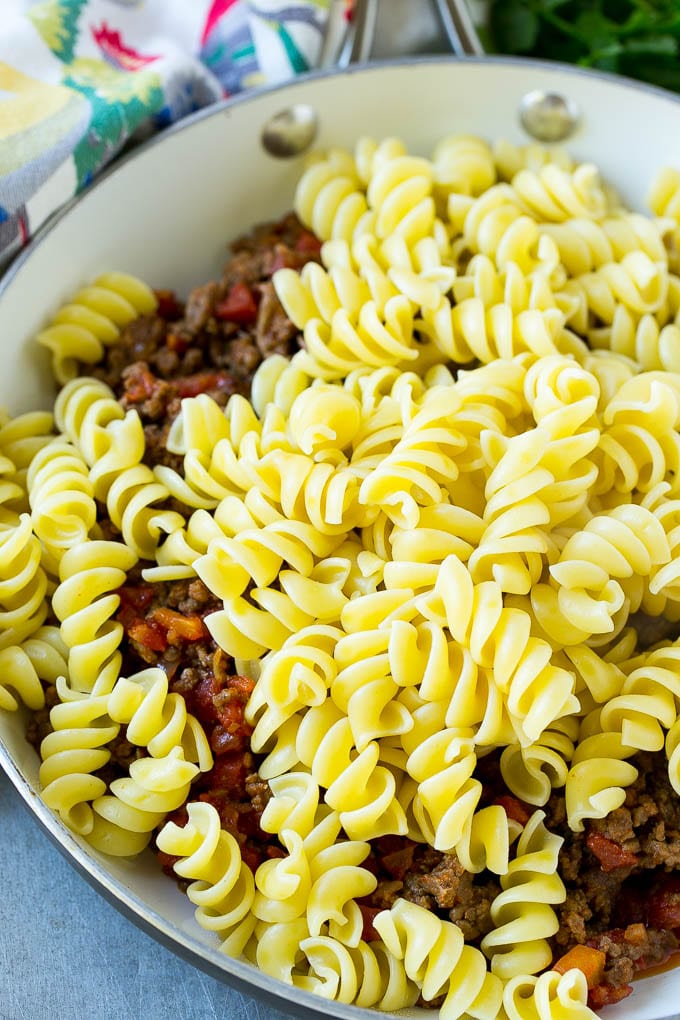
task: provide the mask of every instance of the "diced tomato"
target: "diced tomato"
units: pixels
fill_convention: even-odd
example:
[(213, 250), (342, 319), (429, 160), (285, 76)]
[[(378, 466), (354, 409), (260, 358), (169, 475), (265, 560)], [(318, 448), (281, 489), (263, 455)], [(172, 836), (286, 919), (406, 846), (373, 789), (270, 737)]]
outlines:
[(586, 843), (588, 848), (599, 861), (603, 871), (608, 872), (623, 867), (632, 867), (638, 863), (637, 855), (630, 851), (625, 850), (621, 845), (597, 832), (591, 831), (587, 834)]
[(261, 854), (253, 847), (245, 846), (241, 848), (241, 856), (243, 861), (254, 874), (257, 870), (261, 862)]
[(255, 686), (255, 681), (250, 677), (234, 674), (229, 677), (227, 685), (230, 689), (239, 693), (246, 701), (250, 696)]
[(363, 921), (362, 939), (366, 942), (375, 941), (380, 939), (380, 935), (378, 934), (373, 926), (373, 921), (379, 912), (381, 912), (381, 908), (373, 907), (358, 903), (362, 915)]
[(404, 876), (412, 866), (415, 848), (412, 844), (387, 855), (382, 858), (382, 863), (383, 867), (392, 878), (399, 880), (403, 880)]
[(214, 678), (209, 676), (201, 679), (185, 697), (189, 709), (205, 727), (217, 721), (216, 709), (213, 699), (220, 690)]
[(178, 393), (181, 398), (194, 397), (202, 393), (215, 390), (222, 391), (229, 390), (233, 382), (232, 378), (227, 372), (203, 372), (181, 378), (175, 381)]
[(130, 639), (138, 643), (155, 652), (165, 652), (168, 644), (165, 632), (161, 628), (153, 626), (154, 625), (138, 618), (128, 629), (127, 632)]
[(154, 395), (159, 386), (164, 385), (163, 381), (154, 376), (147, 368), (139, 368), (126, 386), (124, 395), (129, 403), (141, 403)]
[(157, 310), (157, 314), (162, 318), (168, 321), (173, 321), (180, 318), (182, 314), (182, 304), (178, 300), (174, 292), (169, 289), (159, 289), (154, 291), (158, 303)]
[(122, 606), (134, 608), (140, 614), (147, 608), (153, 599), (154, 595), (154, 588), (150, 585), (126, 585), (118, 589), (117, 593), (120, 599)]
[(173, 610), (163, 607), (153, 610), (149, 617), (150, 623), (166, 630), (167, 634), (167, 642), (174, 645), (182, 641), (192, 642), (201, 640), (209, 635), (201, 618), (196, 615), (185, 616)]
[(531, 813), (523, 803), (516, 797), (509, 795), (501, 795), (495, 799), (494, 804), (502, 806), (506, 813), (508, 819), (515, 821), (524, 826), (529, 820)]
[(672, 929), (680, 927), (680, 876), (670, 874), (663, 878), (658, 886), (651, 891), (647, 901), (647, 922), (650, 927), (661, 929)]
[(407, 846), (411, 846), (415, 848), (416, 844), (406, 837), (393, 834), (389, 834), (377, 838), (374, 842), (375, 851), (379, 858), (387, 856), (403, 849)]
[(251, 325), (256, 321), (258, 308), (255, 297), (249, 286), (240, 280), (231, 287), (226, 297), (215, 306), (215, 317), (221, 320), (234, 322), (243, 325)]
[(218, 790), (229, 794), (234, 798), (244, 795), (246, 778), (250, 771), (241, 753), (229, 754), (230, 753), (217, 756), (213, 769), (206, 779), (212, 789)]
[(321, 250), (322, 242), (311, 232), (304, 230), (299, 236), (295, 244), (295, 251), (302, 253), (307, 253), (318, 256)]
[(606, 961), (606, 954), (600, 950), (583, 945), (576, 945), (552, 965), (552, 969), (562, 974), (574, 967), (582, 971), (586, 977), (589, 989), (593, 989), (602, 982)]
[(588, 1004), (592, 1010), (598, 1010), (607, 1005), (611, 1005), (623, 1000), (631, 994), (633, 990), (632, 986), (627, 984), (616, 987), (608, 984), (603, 984), (591, 989), (588, 994)]

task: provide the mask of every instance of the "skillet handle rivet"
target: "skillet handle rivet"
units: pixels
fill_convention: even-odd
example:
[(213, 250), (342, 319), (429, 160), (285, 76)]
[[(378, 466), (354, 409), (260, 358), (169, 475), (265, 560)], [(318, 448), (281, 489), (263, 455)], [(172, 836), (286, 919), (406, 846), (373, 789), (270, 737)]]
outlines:
[(541, 90), (535, 90), (528, 93), (522, 98), (519, 109), (519, 116), (522, 125), (529, 135), (540, 142), (557, 142), (565, 140), (574, 133), (580, 120), (580, 112), (578, 106), (571, 100), (557, 93), (545, 92)]
[(307, 104), (296, 104), (275, 114), (265, 124), (261, 133), (261, 144), (267, 153), (276, 158), (293, 158), (306, 152), (314, 142), (318, 129), (318, 117), (315, 110)]

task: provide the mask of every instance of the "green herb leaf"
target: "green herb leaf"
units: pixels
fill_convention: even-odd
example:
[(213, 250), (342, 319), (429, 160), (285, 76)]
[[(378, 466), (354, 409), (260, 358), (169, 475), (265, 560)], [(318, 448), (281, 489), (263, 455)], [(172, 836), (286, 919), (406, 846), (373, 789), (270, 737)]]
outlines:
[(632, 38), (625, 40), (623, 44), (625, 51), (629, 54), (641, 54), (658, 55), (662, 54), (672, 56), (678, 54), (678, 41), (669, 35), (655, 36), (649, 36), (638, 38)]
[(495, 51), (534, 56), (574, 63), (620, 73), (680, 92), (680, 0), (490, 0), (489, 39)]
[(535, 45), (539, 29), (539, 19), (536, 15), (523, 0), (504, 0), (493, 5), (490, 18), (490, 26), (496, 45), (503, 52), (517, 54), (529, 53)]

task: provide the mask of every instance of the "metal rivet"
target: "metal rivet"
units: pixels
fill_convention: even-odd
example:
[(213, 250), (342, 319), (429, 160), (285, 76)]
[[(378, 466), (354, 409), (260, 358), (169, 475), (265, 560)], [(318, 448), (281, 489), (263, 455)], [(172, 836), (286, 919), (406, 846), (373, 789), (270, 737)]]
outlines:
[(297, 104), (274, 115), (264, 126), (261, 136), (262, 145), (269, 154), (277, 158), (291, 158), (302, 154), (313, 144), (318, 128), (318, 118), (314, 108), (305, 104)]
[(519, 114), (522, 126), (535, 139), (542, 142), (558, 142), (564, 140), (573, 134), (580, 120), (580, 110), (574, 102), (559, 94), (535, 90), (525, 95), (520, 104)]

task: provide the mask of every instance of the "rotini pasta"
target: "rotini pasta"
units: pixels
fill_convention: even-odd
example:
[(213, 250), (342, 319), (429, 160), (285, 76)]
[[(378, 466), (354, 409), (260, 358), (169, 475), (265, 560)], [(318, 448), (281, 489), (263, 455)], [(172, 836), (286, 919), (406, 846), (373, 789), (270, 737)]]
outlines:
[(49, 326), (40, 332), (36, 339), (51, 351), (54, 376), (62, 384), (76, 376), (80, 364), (94, 364), (101, 358), (104, 346), (114, 343), (120, 334), (120, 328), (140, 315), (154, 311), (158, 303), (153, 293), (140, 279), (120, 272), (110, 272), (98, 277), (93, 284), (77, 293), (70, 302), (58, 310)]
[[(651, 189), (652, 218), (626, 209), (593, 165), (538, 145), (519, 147), (455, 133), (421, 156), (393, 138), (313, 155), (297, 186), (294, 216), (249, 238), (220, 282), (195, 291), (186, 306), (122, 273), (106, 274), (78, 294), (40, 334), (61, 387), (53, 412), (0, 419), (0, 708), (37, 712), (43, 796), (69, 827), (105, 854), (134, 857), (153, 841), (187, 886), (198, 924), (218, 937), (222, 949), (290, 986), (328, 999), (386, 1010), (436, 1003), (443, 1020), (567, 1020), (591, 1017), (594, 1004), (617, 997), (606, 933), (620, 918), (632, 973), (675, 945), (664, 902), (663, 809), (651, 801), (680, 791), (680, 311), (678, 171), (666, 170)], [(651, 907), (626, 894), (625, 877), (642, 875)], [(607, 873), (609, 908), (587, 885), (598, 868)], [(558, 947), (577, 945), (592, 955), (574, 967)], [(641, 939), (660, 910), (658, 944)]]

